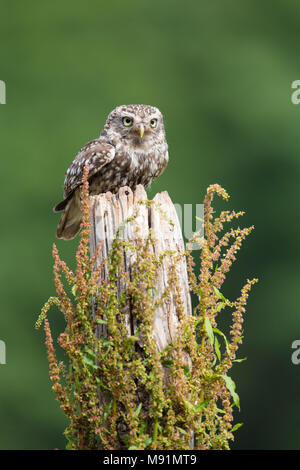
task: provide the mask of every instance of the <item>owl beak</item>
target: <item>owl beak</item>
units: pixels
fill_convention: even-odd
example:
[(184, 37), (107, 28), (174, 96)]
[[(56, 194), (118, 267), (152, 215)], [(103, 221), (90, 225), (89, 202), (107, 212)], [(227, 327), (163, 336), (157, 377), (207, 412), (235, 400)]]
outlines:
[(143, 138), (144, 133), (145, 129), (145, 127), (143, 123), (142, 123), (140, 124), (139, 125), (139, 133), (141, 138)]

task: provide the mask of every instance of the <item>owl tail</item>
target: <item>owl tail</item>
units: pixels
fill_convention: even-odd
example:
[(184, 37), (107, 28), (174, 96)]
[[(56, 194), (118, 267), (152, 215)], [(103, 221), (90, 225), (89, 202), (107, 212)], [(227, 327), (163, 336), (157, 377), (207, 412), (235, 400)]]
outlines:
[(78, 192), (76, 191), (71, 198), (68, 199), (57, 205), (54, 210), (58, 211), (60, 207), (62, 210), (64, 207), (64, 212), (61, 217), (57, 229), (56, 234), (57, 238), (68, 240), (72, 239), (76, 236), (80, 229), (82, 214), (80, 208), (80, 197)]

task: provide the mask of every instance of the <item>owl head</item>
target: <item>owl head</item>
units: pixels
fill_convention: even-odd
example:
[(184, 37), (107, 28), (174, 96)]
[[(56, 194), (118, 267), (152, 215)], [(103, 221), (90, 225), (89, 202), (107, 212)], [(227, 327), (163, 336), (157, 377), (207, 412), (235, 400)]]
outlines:
[(114, 109), (109, 115), (101, 135), (116, 144), (120, 140), (124, 142), (132, 144), (135, 146), (141, 146), (150, 145), (160, 141), (165, 138), (165, 132), (163, 118), (162, 114), (158, 108), (152, 106), (139, 104), (137, 105), (123, 105)]

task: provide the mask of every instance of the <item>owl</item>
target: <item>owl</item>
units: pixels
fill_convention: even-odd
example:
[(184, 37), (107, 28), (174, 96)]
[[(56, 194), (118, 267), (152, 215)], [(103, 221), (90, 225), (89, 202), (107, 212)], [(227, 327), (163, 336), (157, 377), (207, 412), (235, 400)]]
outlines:
[(169, 156), (162, 113), (155, 106), (141, 105), (122, 105), (113, 110), (108, 117), (99, 138), (88, 142), (79, 152), (65, 173), (64, 188), (64, 199), (54, 207), (54, 212), (63, 211), (56, 232), (57, 237), (67, 240), (74, 238), (79, 231), (82, 217), (80, 206), (80, 190), (85, 165), (89, 163), (89, 195), (95, 195), (109, 191), (115, 194), (122, 186), (128, 186), (133, 190), (140, 184), (146, 187), (163, 172), (167, 165)]

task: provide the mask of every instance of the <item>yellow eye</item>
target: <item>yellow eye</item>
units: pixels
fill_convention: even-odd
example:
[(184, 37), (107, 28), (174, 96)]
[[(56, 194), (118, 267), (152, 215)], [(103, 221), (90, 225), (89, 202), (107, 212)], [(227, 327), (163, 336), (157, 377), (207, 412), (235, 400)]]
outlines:
[(151, 127), (154, 128), (157, 126), (157, 119), (151, 119), (150, 124)]
[(124, 125), (124, 126), (128, 127), (132, 125), (133, 123), (133, 119), (129, 117), (124, 117), (122, 120), (122, 121)]

